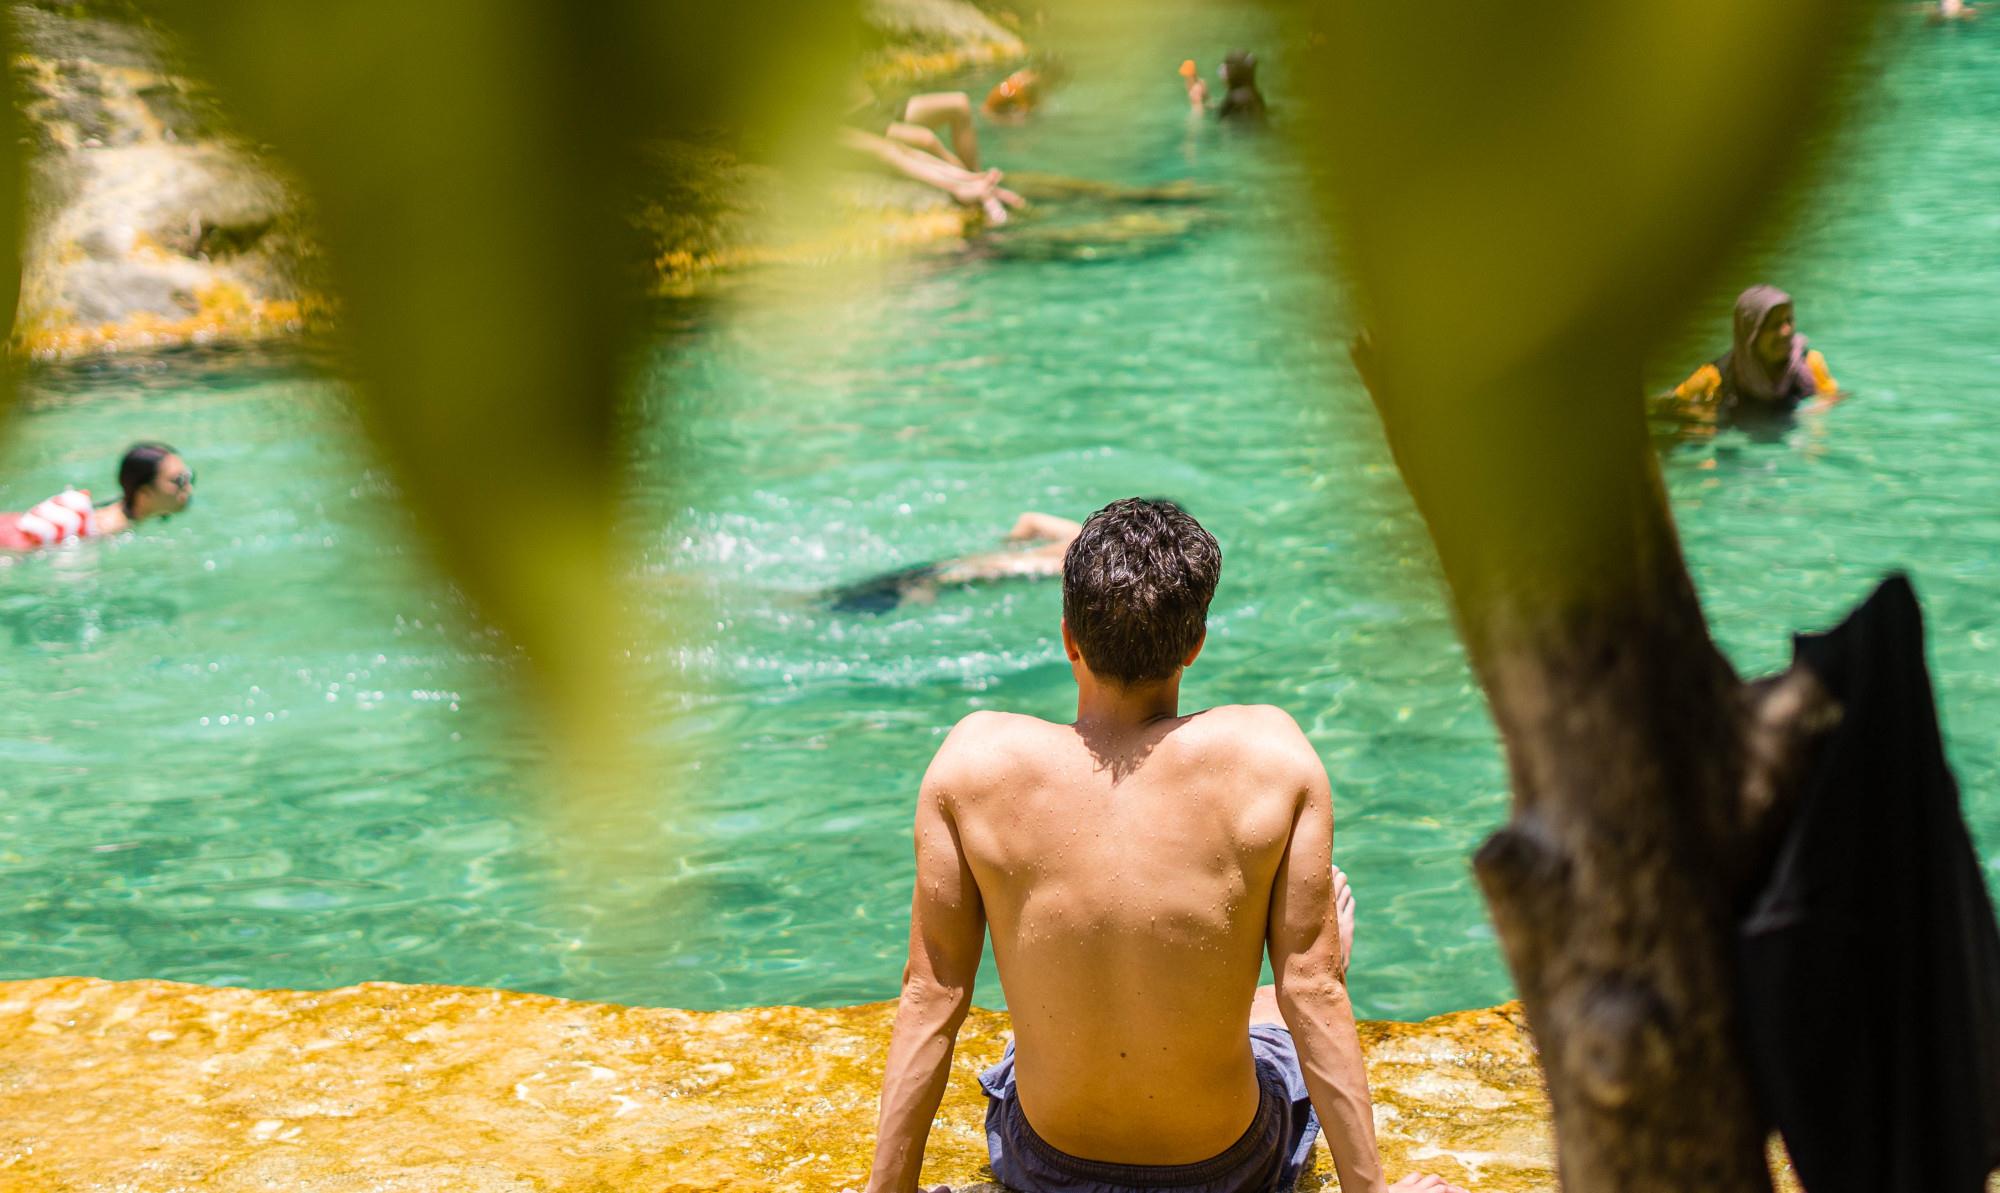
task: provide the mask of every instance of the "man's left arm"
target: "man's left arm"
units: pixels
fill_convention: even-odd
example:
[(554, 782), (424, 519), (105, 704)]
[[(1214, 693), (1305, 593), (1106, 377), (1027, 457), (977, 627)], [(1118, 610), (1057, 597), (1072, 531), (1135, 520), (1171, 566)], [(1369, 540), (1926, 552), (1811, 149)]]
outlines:
[(983, 905), (950, 810), (949, 739), (926, 775), (920, 791), (915, 826), (917, 869), (912, 904), (909, 957), (885, 1066), (876, 1146), (868, 1193), (909, 1193), (916, 1189), (928, 1134), (947, 1085), (956, 1036), (968, 1010), (986, 933)]

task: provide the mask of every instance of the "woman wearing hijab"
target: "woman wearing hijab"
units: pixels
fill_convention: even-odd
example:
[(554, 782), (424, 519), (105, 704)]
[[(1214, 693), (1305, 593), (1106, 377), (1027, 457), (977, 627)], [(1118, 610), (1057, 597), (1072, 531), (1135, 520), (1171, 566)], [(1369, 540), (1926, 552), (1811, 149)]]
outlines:
[(1747, 288), (1736, 300), (1732, 348), (1712, 363), (1705, 364), (1674, 390), (1674, 397), (1685, 406), (1711, 409), (1719, 420), (1751, 414), (1787, 414), (1809, 399), (1811, 410), (1822, 410), (1836, 402), (1841, 395), (1821, 353), (1807, 348), (1807, 339), (1795, 331), (1793, 299), (1785, 292), (1767, 284)]

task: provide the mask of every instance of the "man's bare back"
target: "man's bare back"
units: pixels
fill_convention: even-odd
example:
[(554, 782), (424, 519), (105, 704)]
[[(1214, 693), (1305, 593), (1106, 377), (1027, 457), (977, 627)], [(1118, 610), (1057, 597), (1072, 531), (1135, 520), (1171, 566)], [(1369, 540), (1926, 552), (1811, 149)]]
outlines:
[(1246, 1028), (1264, 952), (1272, 886), (1301, 807), (1325, 776), (1315, 753), (1287, 714), (1266, 706), (1232, 706), (1157, 721), (1129, 735), (1095, 734), (1025, 716), (979, 712), (959, 724), (933, 763), (939, 790), (979, 889), (1016, 1034), (1018, 1095), (1034, 1130), (1064, 1152), (1108, 1161), (1176, 1165), (1210, 1158), (1241, 1137), (1260, 1100)]
[[(940, 747), (918, 790), (909, 957), (886, 1063), (870, 1193), (910, 1193), (917, 1185), (930, 1126), (942, 1098), (989, 928), (1016, 1035), (1008, 1057), (984, 1073), (989, 1153), (996, 1176), (1031, 1193), (1174, 1187), (1272, 1192), (1288, 1186), (1310, 1154), (1317, 1115), (1346, 1193), (1383, 1193), (1365, 1071), (1345, 983), (1353, 907), (1331, 862), (1332, 812), (1328, 780), (1315, 752), (1287, 713), (1267, 706), (1230, 706), (1179, 716), (1180, 675), (1199, 656), (1221, 561), (1219, 545), (1186, 512), (1167, 502), (1131, 498), (1105, 507), (1082, 526), (1064, 562), (1063, 647), (1077, 684), (1077, 721), (1068, 725), (990, 711), (965, 717)], [(1407, 1178), (1393, 1188), (1450, 1190), (1434, 1178)], [(1269, 991), (1256, 986), (1266, 949), (1277, 981)]]

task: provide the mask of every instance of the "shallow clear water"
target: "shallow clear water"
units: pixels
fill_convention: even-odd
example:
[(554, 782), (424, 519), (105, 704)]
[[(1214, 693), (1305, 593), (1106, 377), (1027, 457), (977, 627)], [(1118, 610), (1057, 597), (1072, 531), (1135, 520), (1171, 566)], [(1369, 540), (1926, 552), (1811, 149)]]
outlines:
[[(1318, 745), (1336, 789), (1336, 853), (1361, 892), (1356, 998), (1365, 1014), (1406, 1018), (1501, 999), (1510, 989), (1464, 859), (1506, 813), (1500, 752), (1449, 625), (1427, 545), (1341, 350), (1349, 330), (1337, 296), (1326, 292), (1284, 140), (1186, 129), (1172, 64), (1275, 38), (1242, 17), (1191, 8), (1166, 39), (1071, 51), (1076, 80), (1037, 124), (988, 131), (994, 162), (1138, 183), (1190, 178), (1220, 185), (1210, 221), (1156, 251), (1053, 260), (1018, 238), (961, 258), (896, 266), (876, 286), (830, 291), (823, 276), (772, 275), (732, 288), (718, 305), (668, 313), (639, 391), (629, 518), (638, 585), (701, 593), (715, 620), (690, 644), (641, 644), (684, 762), (638, 802), (630, 866), (583, 886), (544, 812), (538, 750), (503, 694), (510, 663), (412, 549), (391, 488), (358, 441), (338, 386), (296, 362), (249, 354), (164, 357), (40, 376), (0, 469), (0, 508), (20, 508), (65, 483), (103, 484), (120, 446), (141, 435), (181, 445), (202, 475), (193, 513), (118, 541), (0, 565), (0, 977), (77, 973), (314, 987), (369, 978), (485, 984), (652, 1004), (835, 1003), (894, 996), (907, 929), (909, 814), (916, 781), (946, 727), (976, 707), (1067, 717), (1074, 695), (1054, 637), (1060, 597), (1050, 583), (996, 584), (877, 616), (831, 614), (815, 596), (828, 585), (992, 545), (1024, 508), (1074, 516), (1132, 492), (1176, 497), (1217, 533), (1227, 560), (1205, 655), (1186, 681), (1187, 702), (1267, 701), (1289, 709)], [(1781, 665), (1790, 631), (1829, 623), (1889, 567), (1910, 567), (1926, 600), (1947, 730), (1982, 852), (2000, 874), (2000, 484), (1992, 380), (2000, 363), (2000, 141), (2000, 22), (1984, 28), (1907, 30), (1833, 175), (1762, 268), (1799, 296), (1801, 321), (1855, 398), (1774, 443), (1736, 435), (1668, 450), (1666, 469), (1692, 563), (1720, 637), (1745, 670)], [(1733, 278), (1682, 349), (1689, 364), (1721, 349)], [(1283, 55), (1269, 54), (1270, 91), (1283, 101)]]

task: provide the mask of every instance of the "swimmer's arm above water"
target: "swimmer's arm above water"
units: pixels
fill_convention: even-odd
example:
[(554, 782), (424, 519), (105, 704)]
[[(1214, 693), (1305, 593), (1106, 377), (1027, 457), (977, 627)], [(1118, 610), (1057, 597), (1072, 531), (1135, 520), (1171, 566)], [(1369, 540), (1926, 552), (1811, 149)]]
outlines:
[(1071, 541), (1081, 532), (1081, 524), (1067, 519), (1032, 511), (1021, 514), (1005, 539), (1009, 542), (1051, 541)]
[(1802, 408), (1809, 413), (1821, 412), (1836, 404), (1847, 396), (1831, 373), (1822, 354), (1816, 350), (1809, 350), (1806, 355), (1806, 362), (1815, 380), (1816, 399)]
[(1184, 83), (1191, 112), (1198, 115), (1205, 114), (1208, 97), (1207, 87), (1192, 59), (1187, 59), (1180, 66), (1178, 72)]
[(1684, 381), (1671, 391), (1672, 398), (1684, 406), (1699, 407), (1713, 404), (1720, 390), (1722, 381), (1719, 369), (1712, 363), (1705, 363)]
[(985, 936), (984, 906), (948, 807), (953, 774), (963, 771), (949, 737), (921, 783), (915, 826), (917, 869), (912, 904), (909, 956), (885, 1066), (876, 1145), (867, 1193), (911, 1193), (916, 1190), (929, 1131), (947, 1085), (956, 1036), (968, 1012)]

